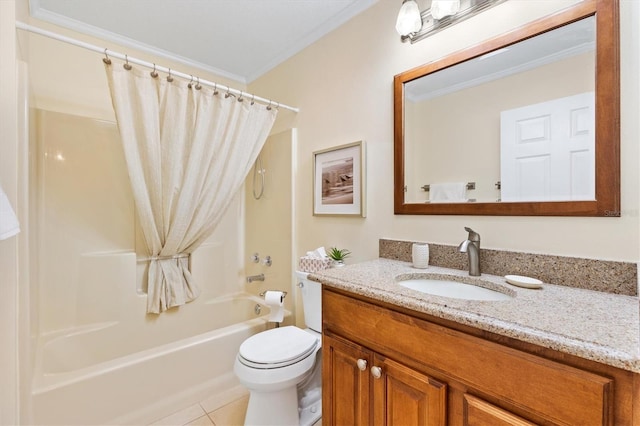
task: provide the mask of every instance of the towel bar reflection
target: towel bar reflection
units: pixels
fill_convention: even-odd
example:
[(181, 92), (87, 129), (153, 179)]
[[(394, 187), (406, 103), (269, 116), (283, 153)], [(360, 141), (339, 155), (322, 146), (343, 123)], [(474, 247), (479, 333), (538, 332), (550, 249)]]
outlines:
[[(466, 189), (469, 190), (475, 190), (476, 188), (476, 182), (468, 182), (466, 186)], [(421, 187), (422, 190), (426, 192), (430, 191), (430, 186), (431, 185), (427, 184)]]

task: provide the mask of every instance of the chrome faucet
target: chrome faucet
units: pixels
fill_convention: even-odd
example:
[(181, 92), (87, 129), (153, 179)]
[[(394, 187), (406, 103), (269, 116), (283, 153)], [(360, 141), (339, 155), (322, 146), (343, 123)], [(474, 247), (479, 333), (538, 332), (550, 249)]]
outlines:
[(249, 283), (251, 283), (255, 281), (263, 281), (265, 280), (265, 276), (262, 272), (261, 274), (255, 275), (253, 275), (246, 277), (246, 281)]
[(462, 253), (468, 253), (469, 275), (472, 276), (481, 276), (480, 267), (480, 235), (471, 229), (472, 228), (464, 227), (468, 234), (467, 240), (463, 241), (458, 247), (458, 251)]

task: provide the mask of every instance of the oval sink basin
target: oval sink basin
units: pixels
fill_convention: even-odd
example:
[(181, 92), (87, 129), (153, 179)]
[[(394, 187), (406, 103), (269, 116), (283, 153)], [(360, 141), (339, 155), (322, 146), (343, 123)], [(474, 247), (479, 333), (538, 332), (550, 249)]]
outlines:
[(450, 280), (438, 279), (427, 279), (422, 278), (418, 279), (411, 279), (399, 281), (398, 284), (407, 288), (432, 295), (459, 299), (483, 301), (496, 301), (512, 299), (512, 296), (493, 290), (473, 285)]

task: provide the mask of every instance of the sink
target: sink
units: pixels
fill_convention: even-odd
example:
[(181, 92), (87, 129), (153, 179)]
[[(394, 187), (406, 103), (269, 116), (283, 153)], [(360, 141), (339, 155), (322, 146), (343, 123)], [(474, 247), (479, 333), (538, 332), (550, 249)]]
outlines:
[(404, 287), (431, 295), (467, 300), (486, 301), (491, 301), (510, 300), (513, 296), (498, 291), (471, 284), (464, 283), (447, 279), (433, 278), (419, 278), (415, 279), (409, 279), (401, 280), (397, 283)]

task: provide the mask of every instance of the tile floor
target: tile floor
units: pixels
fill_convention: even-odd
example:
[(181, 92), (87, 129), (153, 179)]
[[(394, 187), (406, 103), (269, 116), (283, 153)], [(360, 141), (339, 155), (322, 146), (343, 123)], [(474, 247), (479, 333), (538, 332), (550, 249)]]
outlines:
[(212, 425), (219, 426), (228, 426), (243, 425), (246, 409), (248, 402), (248, 394), (220, 407), (214, 401), (206, 400), (186, 408), (166, 417), (151, 423), (151, 425), (156, 426), (162, 425), (169, 426), (208, 426)]
[[(246, 394), (224, 405), (220, 406), (216, 399), (209, 399), (179, 411), (171, 415), (151, 423), (154, 426), (212, 426), (243, 426), (249, 396)], [(312, 426), (321, 426), (321, 419)]]

